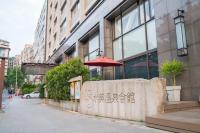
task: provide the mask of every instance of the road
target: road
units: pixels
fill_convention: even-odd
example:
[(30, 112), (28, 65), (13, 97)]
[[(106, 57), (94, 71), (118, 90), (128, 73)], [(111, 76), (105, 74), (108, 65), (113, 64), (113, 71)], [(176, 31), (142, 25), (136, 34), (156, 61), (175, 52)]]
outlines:
[(115, 120), (111, 119), (84, 115), (67, 111), (63, 111), (43, 104), (41, 100), (37, 99), (22, 99), (17, 97), (8, 102), (8, 107), (6, 108), (4, 113), (0, 113), (0, 133), (167, 133), (167, 132), (145, 127), (142, 123), (138, 123), (130, 121)]

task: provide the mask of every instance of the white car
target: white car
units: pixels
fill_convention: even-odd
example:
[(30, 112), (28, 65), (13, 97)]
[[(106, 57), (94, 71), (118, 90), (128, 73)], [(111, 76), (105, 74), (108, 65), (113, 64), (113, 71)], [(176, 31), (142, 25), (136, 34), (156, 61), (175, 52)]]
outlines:
[(34, 91), (36, 92), (33, 92), (29, 94), (25, 94), (24, 93), (23, 98), (29, 99), (32, 98), (39, 98), (40, 93), (38, 91)]

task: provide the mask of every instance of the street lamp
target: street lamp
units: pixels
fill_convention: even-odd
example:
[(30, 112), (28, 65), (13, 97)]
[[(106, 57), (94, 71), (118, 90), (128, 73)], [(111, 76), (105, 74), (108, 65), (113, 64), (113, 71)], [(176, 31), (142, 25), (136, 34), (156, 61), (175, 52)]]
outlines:
[(1, 67), (0, 72), (0, 111), (2, 108), (2, 96), (4, 87), (4, 83), (5, 69), (5, 60), (8, 59), (9, 55), (10, 48), (8, 47), (9, 46), (4, 44), (5, 43), (9, 43), (4, 41), (3, 40), (3, 44), (2, 44), (0, 44), (0, 54), (1, 64), (0, 69)]
[(185, 24), (184, 17), (184, 10), (178, 10), (178, 16), (175, 17), (174, 20), (176, 31), (177, 48), (177, 55), (180, 56), (187, 56), (188, 54), (188, 48), (186, 40)]

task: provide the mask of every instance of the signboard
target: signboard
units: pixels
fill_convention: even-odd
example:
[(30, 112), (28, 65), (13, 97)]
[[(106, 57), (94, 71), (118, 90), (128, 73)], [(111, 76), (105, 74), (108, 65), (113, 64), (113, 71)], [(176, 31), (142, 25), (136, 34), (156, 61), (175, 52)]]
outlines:
[(74, 78), (73, 78), (68, 81), (69, 83), (70, 81), (70, 95), (71, 99), (80, 99), (81, 92), (82, 78), (83, 77), (79, 76)]
[(9, 49), (5, 48), (0, 48), (0, 58), (8, 58), (9, 54)]
[(73, 81), (70, 85), (70, 97), (73, 98), (74, 98), (75, 94), (75, 87)]
[(78, 82), (75, 82), (75, 99), (80, 99), (80, 90), (81, 86), (80, 81), (76, 81)]

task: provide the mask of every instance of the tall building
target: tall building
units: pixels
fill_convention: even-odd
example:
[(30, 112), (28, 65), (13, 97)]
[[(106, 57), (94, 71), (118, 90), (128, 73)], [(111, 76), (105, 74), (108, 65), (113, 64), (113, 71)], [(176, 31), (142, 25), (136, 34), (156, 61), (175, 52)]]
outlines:
[(9, 68), (13, 69), (16, 65), (15, 64), (15, 57), (12, 57), (8, 58), (8, 68)]
[(28, 63), (33, 62), (33, 46), (30, 44), (25, 44), (24, 48), (21, 53), (21, 63)]
[[(0, 47), (6, 48), (9, 49), (9, 42), (5, 40), (0, 39)], [(5, 77), (7, 75), (8, 63), (8, 59), (5, 59), (5, 69), (4, 73), (5, 71)], [(1, 54), (3, 54), (1, 50), (0, 53)], [(1, 64), (1, 60), (0, 58), (0, 62)]]
[[(74, 57), (78, 56), (84, 61), (95, 59), (100, 50), (103, 56), (111, 57), (115, 60), (122, 62), (124, 66), (116, 67), (104, 68), (104, 79), (142, 78), (149, 79), (151, 78), (160, 76), (159, 69), (165, 60), (170, 60), (177, 59), (182, 61), (185, 65), (185, 71), (178, 78), (177, 84), (182, 85), (182, 89), (181, 94), (182, 100), (197, 100), (200, 93), (200, 59), (199, 61), (200, 53), (199, 37), (200, 29), (200, 0), (176, 0), (176, 2), (169, 0), (113, 0), (87, 0), (48, 0), (47, 27), (46, 60), (48, 63), (62, 63)], [(91, 75), (94, 75), (100, 70), (97, 68), (91, 68)]]
[(47, 0), (45, 0), (45, 2), (38, 21), (37, 26), (35, 30), (35, 34), (33, 46), (33, 61), (36, 63), (44, 63), (45, 61), (45, 50), (46, 34), (46, 23), (47, 7)]
[(15, 59), (14, 64), (15, 67), (20, 67), (22, 62), (21, 59), (21, 55), (15, 55)]

